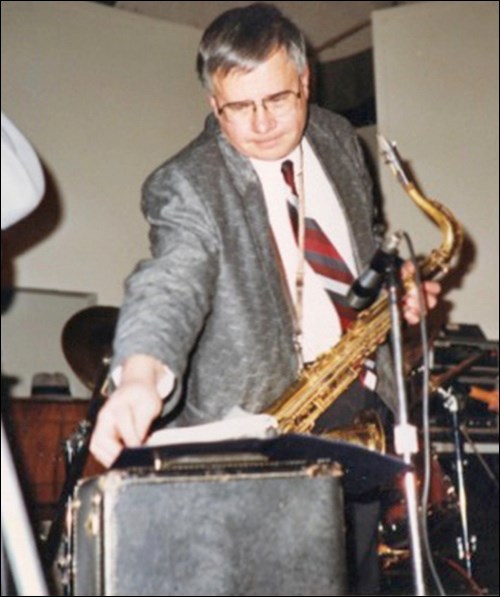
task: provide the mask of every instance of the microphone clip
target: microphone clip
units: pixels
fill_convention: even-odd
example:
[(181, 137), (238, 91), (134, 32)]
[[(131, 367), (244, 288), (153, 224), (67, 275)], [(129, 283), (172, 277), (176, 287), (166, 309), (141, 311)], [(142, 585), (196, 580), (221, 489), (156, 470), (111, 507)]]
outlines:
[(347, 299), (349, 306), (354, 309), (360, 311), (367, 308), (375, 301), (386, 278), (386, 272), (389, 265), (396, 257), (398, 247), (403, 235), (401, 232), (396, 232), (377, 249), (368, 266), (354, 282), (348, 292)]

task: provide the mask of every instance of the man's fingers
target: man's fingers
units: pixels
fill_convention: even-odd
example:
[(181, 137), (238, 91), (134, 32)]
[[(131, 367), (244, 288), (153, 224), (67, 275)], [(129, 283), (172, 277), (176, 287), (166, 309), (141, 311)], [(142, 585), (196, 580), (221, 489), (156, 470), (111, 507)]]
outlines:
[(91, 452), (100, 463), (107, 467), (109, 467), (116, 459), (120, 453), (123, 447), (123, 443), (120, 438), (118, 432), (108, 428), (101, 428), (98, 423), (92, 436), (89, 448)]
[[(412, 287), (405, 295), (403, 301), (403, 315), (406, 321), (411, 325), (417, 324), (420, 320), (422, 312), (420, 299), (418, 291), (416, 287)], [(423, 292), (424, 304), (426, 311), (434, 308), (437, 304), (439, 295), (441, 291), (441, 286), (438, 282), (432, 281), (425, 281), (422, 288)]]
[(97, 418), (96, 426), (94, 430), (90, 445), (90, 450), (99, 461), (106, 466), (110, 466), (124, 447), (136, 447), (142, 444), (147, 434), (152, 421), (160, 412), (162, 402), (156, 391), (143, 384), (132, 383), (118, 389), (104, 404)]
[(101, 441), (97, 440), (91, 443), (90, 449), (95, 458), (108, 469), (118, 457), (123, 448), (123, 444), (120, 442), (107, 439)]

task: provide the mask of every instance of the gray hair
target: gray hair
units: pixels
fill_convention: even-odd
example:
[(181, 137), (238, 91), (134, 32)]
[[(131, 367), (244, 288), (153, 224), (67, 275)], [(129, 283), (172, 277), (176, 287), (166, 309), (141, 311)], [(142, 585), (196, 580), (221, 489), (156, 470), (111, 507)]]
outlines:
[(205, 89), (212, 91), (212, 77), (217, 72), (227, 75), (233, 68), (248, 73), (261, 64), (277, 49), (284, 48), (300, 74), (307, 66), (306, 42), (303, 33), (272, 4), (255, 3), (245, 7), (233, 9), (225, 12), (215, 19), (204, 32), (200, 45), (197, 58), (197, 73)]

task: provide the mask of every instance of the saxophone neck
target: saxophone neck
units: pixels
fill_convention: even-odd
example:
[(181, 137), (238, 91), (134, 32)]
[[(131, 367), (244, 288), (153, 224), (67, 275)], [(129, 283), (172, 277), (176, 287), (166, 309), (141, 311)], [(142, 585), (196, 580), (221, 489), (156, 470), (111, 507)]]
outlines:
[(427, 258), (421, 264), (420, 269), (422, 277), (427, 279), (432, 278), (439, 274), (445, 273), (449, 270), (449, 265), (453, 257), (459, 254), (463, 241), (463, 228), (454, 215), (447, 207), (436, 201), (423, 195), (418, 190), (413, 183), (409, 183), (405, 189), (407, 193), (414, 202), (440, 229), (442, 238), (440, 246), (432, 251)]
[(378, 139), (382, 155), (386, 164), (390, 167), (395, 177), (413, 201), (433, 222), (439, 226), (442, 236), (441, 245), (430, 254), (420, 265), (420, 271), (423, 278), (432, 278), (438, 274), (447, 272), (451, 258), (459, 253), (463, 240), (463, 230), (461, 225), (450, 210), (436, 201), (426, 197), (418, 190), (415, 184), (406, 173), (403, 163), (396, 148), (396, 144), (389, 142), (386, 138), (379, 134)]

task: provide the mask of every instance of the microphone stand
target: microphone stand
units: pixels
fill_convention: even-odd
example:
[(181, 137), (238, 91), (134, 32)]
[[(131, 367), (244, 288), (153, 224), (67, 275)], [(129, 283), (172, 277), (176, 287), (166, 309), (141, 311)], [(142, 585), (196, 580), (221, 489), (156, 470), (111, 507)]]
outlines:
[[(386, 285), (388, 293), (391, 322), (391, 337), (395, 367), (398, 402), (398, 420), (394, 430), (395, 448), (406, 464), (411, 465), (413, 455), (418, 452), (418, 439), (416, 427), (409, 422), (407, 393), (404, 378), (403, 355), (403, 346), (401, 326), (401, 318), (398, 300), (399, 274), (399, 266), (396, 253), (388, 258), (386, 266)], [(405, 473), (404, 480), (405, 494), (409, 523), (412, 568), (414, 584), (414, 595), (423, 596), (427, 595), (424, 579), (422, 548), (418, 509), (416, 477), (415, 469), (413, 468)]]

